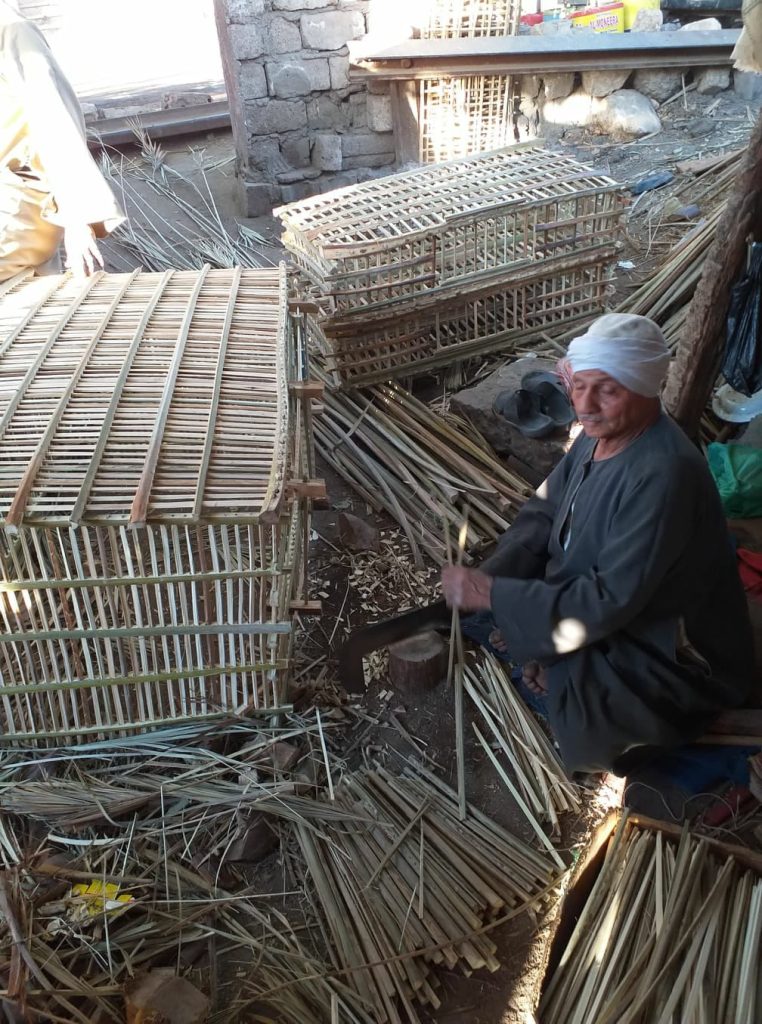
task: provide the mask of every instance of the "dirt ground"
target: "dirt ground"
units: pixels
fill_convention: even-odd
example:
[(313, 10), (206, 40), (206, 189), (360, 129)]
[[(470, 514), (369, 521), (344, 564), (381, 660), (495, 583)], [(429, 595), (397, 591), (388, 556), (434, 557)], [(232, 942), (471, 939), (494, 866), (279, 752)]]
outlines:
[[(336, 656), (348, 633), (367, 622), (378, 621), (436, 598), (438, 570), (431, 562), (422, 569), (414, 568), (403, 536), (391, 521), (379, 517), (325, 464), (321, 465), (328, 487), (328, 507), (315, 512), (309, 566), (312, 596), (323, 600), (323, 617), (301, 622), (293, 697), (297, 707), (319, 702), (344, 727), (333, 733), (334, 752), (350, 768), (376, 760), (395, 768), (405, 756), (421, 757), (436, 766), (448, 783), (454, 782), (454, 722), (452, 693), (445, 684), (418, 692), (393, 692), (381, 656), (370, 665), (371, 679), (346, 693), (336, 675)], [(657, 136), (621, 145), (578, 128), (554, 133), (548, 142), (628, 184), (651, 172), (674, 169), (678, 161), (703, 158), (745, 144), (757, 112), (730, 92), (709, 98), (690, 91), (660, 111), (665, 130)], [(523, 915), (495, 935), (503, 968), (492, 976), (482, 971), (470, 978), (453, 975), (443, 976), (444, 1005), (430, 1024), (530, 1024), (547, 953), (547, 939), (553, 922)], [(202, 168), (223, 222), (235, 231), (236, 191), (230, 133), (213, 133), (201, 138), (162, 144), (167, 166), (196, 182)], [(640, 281), (663, 252), (655, 227), (664, 220), (664, 204), (675, 183), (641, 197), (633, 208), (616, 284), (621, 294)], [(529, 840), (529, 826), (481, 751), (470, 742), (467, 748), (467, 782), (469, 798), (507, 828)], [(566, 823), (561, 849), (576, 858), (590, 832), (614, 800), (610, 790), (589, 790), (584, 815)], [(342, 547), (336, 519), (343, 510), (375, 523), (381, 531), (380, 552), (352, 553)], [(278, 226), (271, 218), (243, 222), (266, 240), (261, 249), (266, 260), (279, 259)], [(136, 264), (109, 246), (109, 267), (121, 270)], [(691, 202), (689, 189), (683, 196), (685, 206)], [(137, 148), (127, 155), (140, 160)], [(157, 203), (149, 188), (145, 195)]]

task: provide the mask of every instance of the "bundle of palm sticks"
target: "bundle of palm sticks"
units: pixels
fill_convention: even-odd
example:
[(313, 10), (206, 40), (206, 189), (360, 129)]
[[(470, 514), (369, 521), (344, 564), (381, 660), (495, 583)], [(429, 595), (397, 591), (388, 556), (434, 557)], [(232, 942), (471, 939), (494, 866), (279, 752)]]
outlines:
[(550, 823), (552, 838), (561, 838), (559, 816), (570, 811), (579, 812), (581, 806), (578, 790), (569, 777), (551, 740), (531, 710), (514, 689), (506, 665), (490, 654), (480, 654), (477, 661), (466, 665), (464, 675), (465, 690), (483, 721), (472, 723), (473, 730), (484, 751), (523, 812), (541, 844), (558, 863), (559, 856), (540, 823)]
[(443, 521), (452, 545), (456, 545), (465, 507), (469, 509), (465, 559), (497, 539), (508, 526), (521, 506), (533, 489), (516, 473), (504, 466), (481, 436), (465, 422), (440, 415), (398, 385), (378, 385), (356, 394), (326, 391), (323, 414), (314, 421), (315, 444), (322, 456), (375, 510), (388, 512), (402, 527), (417, 563), (423, 550), (440, 565), (446, 560), (447, 544), (441, 529)]
[(607, 848), (604, 862), (570, 939), (543, 995), (538, 1020), (543, 1024), (756, 1024), (762, 1017), (759, 964), (762, 929), (762, 857), (681, 831), (674, 839), (657, 827), (641, 827), (623, 817)]
[(326, 823), (319, 833), (297, 824), (294, 829), (307, 874), (305, 884), (321, 918), (337, 972), (379, 1024), (416, 1024), (419, 1006), (435, 1008), (440, 1004), (433, 964), (460, 968), (467, 974), (479, 968), (498, 969), (497, 949), (488, 932), (526, 910), (540, 908), (561, 877), (556, 865), (470, 806), (467, 821), (460, 821), (457, 795), (436, 777), (416, 766), (397, 777), (380, 768), (346, 775), (335, 791), (335, 806), (355, 815), (354, 822)]

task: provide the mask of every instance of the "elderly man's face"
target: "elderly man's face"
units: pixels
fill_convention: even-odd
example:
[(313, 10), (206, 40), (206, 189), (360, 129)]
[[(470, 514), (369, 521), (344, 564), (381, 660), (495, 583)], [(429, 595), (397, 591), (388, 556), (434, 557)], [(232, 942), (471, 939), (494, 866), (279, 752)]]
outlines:
[(585, 370), (572, 375), (571, 399), (578, 417), (586, 435), (598, 439), (613, 440), (637, 433), (652, 421), (656, 399), (643, 396), (629, 390), (607, 374), (597, 370)]

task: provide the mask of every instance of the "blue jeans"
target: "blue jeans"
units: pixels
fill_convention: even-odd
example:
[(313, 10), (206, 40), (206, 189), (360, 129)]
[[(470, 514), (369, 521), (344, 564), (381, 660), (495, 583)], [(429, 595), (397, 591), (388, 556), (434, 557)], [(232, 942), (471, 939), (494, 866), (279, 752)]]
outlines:
[(527, 705), (534, 711), (547, 720), (548, 714), (546, 700), (532, 691), (523, 683), (521, 666), (514, 666), (509, 652), (499, 651), (489, 643), (489, 635), (497, 628), (491, 612), (483, 611), (461, 618), (461, 627), (464, 635), (481, 646), (502, 661), (512, 666), (510, 677), (514, 687)]

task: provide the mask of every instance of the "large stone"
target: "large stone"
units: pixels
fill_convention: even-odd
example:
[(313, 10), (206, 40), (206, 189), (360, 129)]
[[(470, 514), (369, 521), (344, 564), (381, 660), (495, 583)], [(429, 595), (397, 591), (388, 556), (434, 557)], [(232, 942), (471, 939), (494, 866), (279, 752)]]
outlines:
[(633, 88), (646, 96), (659, 102), (663, 102), (676, 94), (682, 88), (682, 74), (679, 70), (661, 69), (637, 69), (633, 81)]
[(259, 63), (252, 61), (241, 61), (239, 80), (243, 101), (263, 98), (268, 95), (268, 86), (264, 67)]
[(582, 71), (582, 86), (584, 91), (595, 97), (604, 97), (622, 88), (631, 74), (629, 70), (620, 71), (616, 70), (613, 71)]
[(323, 171), (337, 171), (342, 169), (342, 137), (335, 134), (320, 134), (315, 136), (312, 148), (312, 161), (315, 167)]
[(574, 72), (564, 73), (559, 72), (550, 74), (544, 76), (544, 86), (545, 96), (547, 100), (557, 100), (562, 99), (570, 95), (574, 87), (575, 76)]
[(304, 181), (299, 183), (284, 185), (280, 188), (282, 202), (285, 203), (297, 202), (316, 194), (322, 190), (316, 182), (310, 181)]
[(247, 217), (270, 216), (273, 207), (280, 197), (280, 192), (272, 186), (257, 182), (244, 182), (245, 209)]
[(292, 184), (317, 178), (321, 172), (317, 169), (313, 167), (301, 167), (299, 168), (292, 168), (281, 172), (277, 175), (278, 183), (282, 185)]
[(349, 86), (350, 82), (349, 75), (349, 56), (331, 56), (329, 60), (330, 76), (331, 88), (336, 90), (343, 89)]
[(524, 75), (519, 78), (519, 83), (522, 97), (527, 97), (536, 100), (540, 93), (542, 88), (542, 80), (539, 75)]
[(272, 0), (272, 6), (274, 10), (295, 11), (299, 11), (312, 10), (327, 7), (331, 0)]
[(694, 80), (696, 84), (698, 93), (706, 95), (713, 95), (727, 90), (730, 86), (730, 69), (726, 67), (705, 67), (707, 68), (696, 69), (694, 73)]
[(370, 97), (363, 93), (357, 94), (349, 94), (348, 101), (351, 127), (354, 129), (367, 129), (368, 125), (368, 102)]
[(359, 181), (371, 176), (374, 172), (361, 173), (357, 170), (352, 170), (335, 174), (325, 175), (320, 179), (321, 189), (323, 192), (348, 187), (354, 185)]
[(367, 98), (367, 121), (368, 127), (375, 131), (382, 132), (391, 132), (393, 129), (392, 108), (390, 96), (376, 95), (369, 95)]
[(351, 124), (351, 111), (348, 103), (337, 102), (333, 97), (326, 94), (310, 97), (307, 103), (307, 112), (308, 122), (311, 129), (340, 129), (347, 130)]
[(753, 72), (734, 70), (733, 75), (733, 87), (736, 94), (746, 101), (758, 101), (762, 100), (762, 74)]
[(228, 22), (238, 24), (249, 24), (254, 18), (262, 15), (264, 11), (264, 0), (226, 0), (226, 13)]
[(597, 101), (597, 108), (594, 115), (595, 122), (603, 132), (616, 138), (627, 137), (637, 137), (653, 134), (661, 131), (661, 123), (650, 100), (637, 91), (631, 89), (619, 91)]
[(682, 26), (678, 31), (716, 31), (721, 29), (722, 25), (718, 19), (710, 17), (692, 22)]
[(271, 95), (280, 98), (288, 98), (307, 95), (314, 91), (320, 91), (330, 88), (330, 74), (327, 60), (321, 59), (310, 60), (290, 63), (267, 65), (267, 73)]
[(264, 53), (265, 45), (263, 34), (257, 24), (252, 23), (234, 24), (230, 26), (230, 39), (234, 56), (239, 60), (245, 60), (259, 57)]
[(278, 138), (257, 137), (251, 138), (249, 157), (249, 164), (252, 169), (260, 173), (271, 177), (285, 168), (286, 164), (282, 156)]
[(380, 531), (375, 525), (352, 514), (341, 511), (338, 517), (339, 538), (343, 546), (352, 552), (373, 551), (380, 551)]
[(396, 156), (395, 151), (391, 151), (374, 154), (369, 154), (353, 157), (344, 157), (343, 162), (343, 168), (348, 170), (352, 169), (375, 168), (386, 167), (395, 162)]
[(389, 134), (384, 135), (376, 134), (354, 134), (346, 136), (343, 140), (343, 150), (345, 157), (372, 155), (385, 153), (394, 148), (393, 139)]
[(656, 32), (661, 31), (663, 24), (663, 12), (658, 9), (654, 9), (642, 8), (636, 12), (631, 29), (632, 32)]
[(319, 14), (304, 14), (301, 19), (301, 37), (305, 47), (318, 50), (336, 50), (342, 48), (350, 40), (357, 39), (365, 33), (365, 19), (360, 11), (326, 11)]
[(245, 104), (247, 127), (251, 133), (257, 135), (271, 135), (307, 127), (307, 113), (304, 101), (296, 100), (272, 99), (268, 101), (256, 101)]
[(266, 25), (265, 36), (267, 51), (269, 56), (285, 53), (298, 53), (301, 49), (301, 36), (297, 22), (280, 17), (271, 17)]
[(281, 147), (281, 151), (284, 158), (290, 166), (297, 168), (304, 168), (310, 166), (310, 144), (308, 138), (298, 137), (282, 142)]
[(546, 101), (542, 110), (542, 116), (544, 121), (549, 124), (567, 127), (583, 127), (592, 123), (595, 109), (601, 101), (595, 99), (579, 88), (576, 92), (563, 98)]
[(526, 357), (504, 365), (474, 386), (454, 394), (450, 400), (453, 413), (463, 416), (473, 424), (498, 453), (513, 456), (527, 472), (527, 479), (532, 483), (538, 483), (548, 475), (564, 455), (567, 438), (566, 431), (556, 437), (539, 439), (527, 438), (500, 415), (493, 411), (493, 402), (502, 391), (519, 389), (522, 377), (528, 372), (538, 370), (555, 371), (555, 361), (546, 359)]

